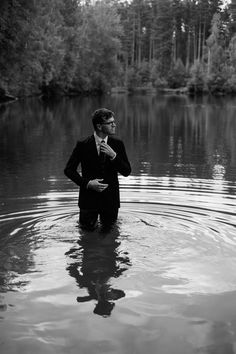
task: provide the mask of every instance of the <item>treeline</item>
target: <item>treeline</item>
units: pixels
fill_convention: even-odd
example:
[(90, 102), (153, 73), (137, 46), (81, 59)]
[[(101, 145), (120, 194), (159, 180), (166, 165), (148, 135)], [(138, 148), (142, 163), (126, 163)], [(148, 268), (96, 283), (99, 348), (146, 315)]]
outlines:
[(168, 88), (187, 87), (190, 92), (236, 93), (236, 40), (234, 2), (230, 9), (222, 6), (223, 0), (136, 0), (125, 2), (114, 0), (95, 1), (61, 0), (1, 0), (0, 5), (0, 91), (19, 96), (32, 95), (42, 93), (49, 96), (53, 94), (70, 94), (104, 92), (115, 86), (125, 87), (131, 90), (140, 86), (159, 88)]

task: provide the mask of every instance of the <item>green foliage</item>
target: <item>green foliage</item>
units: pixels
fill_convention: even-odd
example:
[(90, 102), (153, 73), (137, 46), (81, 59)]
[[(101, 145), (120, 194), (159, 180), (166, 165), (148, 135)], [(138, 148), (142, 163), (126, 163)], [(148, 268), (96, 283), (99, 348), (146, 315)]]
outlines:
[(33, 18), (35, 13), (35, 10), (30, 1), (16, 1), (3, 1), (0, 6), (1, 17), (0, 18), (0, 45), (1, 49), (0, 64), (0, 79), (3, 86), (14, 94), (18, 94), (20, 90), (23, 94), (27, 93), (29, 88), (36, 85), (35, 80), (41, 72), (41, 67), (36, 58), (37, 52), (37, 48), (35, 32), (35, 27), (33, 22)]
[(233, 73), (224, 84), (224, 91), (225, 93), (236, 94), (236, 74), (234, 71), (234, 75)]
[(216, 73), (212, 73), (207, 79), (207, 84), (209, 92), (213, 94), (220, 94), (225, 92), (224, 87), (226, 84), (227, 80), (223, 74), (223, 73), (218, 72)]
[(236, 93), (236, 71), (233, 67), (228, 65), (221, 66), (221, 70), (215, 71), (209, 76), (208, 76), (207, 80), (208, 90), (213, 94), (215, 94)]
[(0, 0), (0, 87), (12, 94), (22, 96), (42, 92), (47, 95), (87, 92), (104, 92), (116, 85), (132, 88), (139, 86), (163, 87), (167, 85), (173, 88), (187, 85), (192, 92), (201, 92), (207, 90), (214, 91), (235, 92), (236, 50), (236, 42), (230, 17), (230, 11), (226, 8), (222, 9), (222, 0), (133, 0), (129, 1), (107, 0), (103, 1), (55, 0)]
[(232, 38), (229, 44), (229, 53), (230, 63), (236, 71), (236, 33)]
[(62, 29), (61, 34), (63, 42), (64, 54), (62, 60), (61, 66), (56, 79), (58, 83), (65, 91), (70, 90), (73, 81), (76, 73), (79, 58), (80, 54), (79, 53), (80, 39), (78, 35), (80, 27), (81, 10), (79, 6), (77, 1), (73, 0), (63, 0), (63, 3), (61, 7), (60, 11), (62, 23)]
[(170, 71), (167, 78), (169, 87), (171, 88), (175, 88), (184, 87), (186, 84), (186, 70), (181, 59), (177, 59), (177, 60)]
[(207, 90), (206, 85), (206, 77), (204, 67), (202, 63), (196, 60), (194, 64), (192, 66), (190, 70), (190, 78), (188, 81), (188, 88), (190, 93), (197, 94), (205, 92)]
[(150, 81), (150, 65), (147, 61), (143, 61), (140, 66), (139, 65), (138, 72), (140, 77), (141, 85), (147, 85)]
[(216, 13), (213, 17), (212, 23), (211, 34), (206, 41), (206, 43), (208, 47), (209, 58), (208, 59), (208, 74), (213, 73), (217, 73), (221, 71), (221, 67), (224, 65), (226, 58), (225, 51), (222, 46), (221, 39), (221, 28), (222, 24), (221, 22), (220, 15)]
[(131, 90), (136, 88), (137, 87), (154, 87), (155, 82), (157, 79), (157, 75), (155, 71), (155, 67), (153, 66), (157, 63), (149, 63), (145, 61), (138, 66), (129, 67), (127, 71), (127, 87)]
[(122, 31), (115, 8), (105, 3), (101, 2), (91, 6), (86, 6), (82, 12), (82, 24), (79, 30), (80, 39), (79, 50), (80, 55), (78, 61), (77, 69), (75, 78), (73, 82), (76, 88), (82, 91), (96, 91), (101, 92), (109, 89), (114, 83), (114, 79), (119, 71), (119, 67), (117, 57), (121, 46), (120, 42), (120, 38)]
[(127, 78), (127, 87), (129, 90), (133, 90), (136, 88), (141, 87), (145, 88), (150, 87), (162, 88), (167, 87), (167, 83), (166, 79), (162, 76), (161, 77), (160, 64), (158, 61), (154, 60), (150, 63), (146, 62), (142, 62), (140, 66), (136, 66), (128, 67), (126, 74)]
[[(225, 31), (223, 22), (219, 13), (215, 13), (212, 19), (211, 24), (210, 34), (206, 41), (207, 57), (203, 57), (202, 61), (197, 61), (192, 68), (188, 85), (190, 92), (201, 93), (206, 91), (215, 94), (223, 94), (227, 92), (234, 92), (234, 79), (232, 79), (234, 72), (233, 66), (234, 50), (234, 45), (227, 49), (225, 40), (227, 32)], [(216, 7), (217, 3), (218, 2), (214, 2)]]
[(152, 86), (158, 88), (162, 88), (167, 87), (167, 80), (162, 76), (161, 67), (160, 61), (156, 60), (152, 60), (151, 64), (150, 73), (150, 80), (152, 84)]
[(155, 58), (159, 60), (161, 66), (161, 70), (163, 74), (167, 74), (170, 68), (172, 60), (172, 50), (173, 32), (174, 28), (173, 21), (172, 2), (169, 0), (158, 0), (156, 4), (156, 8), (155, 25), (154, 24), (155, 32)]
[(129, 67), (127, 70), (127, 88), (130, 90), (135, 89), (133, 88), (137, 87), (141, 85), (141, 80), (135, 67)]

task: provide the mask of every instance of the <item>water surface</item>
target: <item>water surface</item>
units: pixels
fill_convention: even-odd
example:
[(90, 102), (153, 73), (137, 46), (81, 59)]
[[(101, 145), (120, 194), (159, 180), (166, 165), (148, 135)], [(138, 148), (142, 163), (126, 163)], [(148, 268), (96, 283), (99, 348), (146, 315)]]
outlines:
[[(0, 107), (0, 197), (0, 337), (1, 353), (83, 353), (149, 354), (236, 353), (236, 231), (236, 100), (231, 98), (204, 98), (192, 99), (180, 96), (119, 96), (96, 98), (63, 99), (56, 102), (45, 103), (38, 99), (31, 99)], [(108, 234), (99, 229), (90, 233), (83, 232), (78, 228), (77, 187), (63, 176), (63, 168), (77, 139), (91, 133), (92, 126), (90, 119), (91, 112), (102, 105), (115, 111), (118, 123), (117, 134), (124, 140), (132, 166), (132, 175), (127, 178), (121, 177), (121, 208), (117, 224)]]

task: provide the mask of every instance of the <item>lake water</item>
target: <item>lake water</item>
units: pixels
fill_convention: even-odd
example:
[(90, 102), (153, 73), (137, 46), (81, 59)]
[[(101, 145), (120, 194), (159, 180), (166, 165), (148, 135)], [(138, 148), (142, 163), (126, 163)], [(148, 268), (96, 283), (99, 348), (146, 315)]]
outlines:
[[(184, 96), (119, 96), (112, 96), (65, 99), (47, 103), (37, 99), (29, 99), (0, 107), (0, 330), (0, 354), (99, 354), (196, 354), (231, 354), (236, 352), (236, 98), (188, 98)], [(121, 207), (117, 224), (109, 234), (103, 234), (100, 229), (89, 233), (82, 232), (78, 226), (77, 187), (63, 175), (64, 166), (77, 140), (93, 132), (90, 117), (95, 108), (106, 106), (116, 112), (117, 134), (124, 140), (132, 168), (132, 176), (120, 178), (121, 192)]]

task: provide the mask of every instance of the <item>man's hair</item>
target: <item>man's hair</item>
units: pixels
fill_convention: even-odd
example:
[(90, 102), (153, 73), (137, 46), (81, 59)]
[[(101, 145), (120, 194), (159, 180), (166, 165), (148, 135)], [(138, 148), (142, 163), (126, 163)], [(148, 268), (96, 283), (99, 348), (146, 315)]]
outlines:
[(114, 113), (112, 111), (105, 108), (99, 108), (101, 109), (97, 109), (92, 115), (92, 121), (95, 131), (96, 129), (97, 124), (100, 124), (114, 116)]

